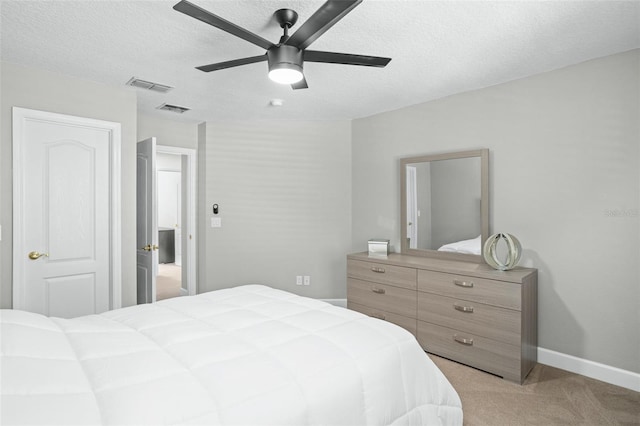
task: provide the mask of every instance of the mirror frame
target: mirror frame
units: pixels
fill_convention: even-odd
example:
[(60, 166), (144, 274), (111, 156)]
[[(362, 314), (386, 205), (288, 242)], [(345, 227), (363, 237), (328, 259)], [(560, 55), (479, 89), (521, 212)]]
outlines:
[(481, 161), (481, 206), (480, 210), (481, 216), (481, 234), (482, 248), (489, 235), (489, 149), (475, 150), (409, 157), (400, 159), (400, 169), (401, 239), (401, 253), (411, 255), (443, 259), (469, 261), (477, 263), (484, 263), (483, 255), (479, 255), (445, 252), (427, 249), (411, 249), (408, 244), (406, 219), (407, 215), (406, 174), (406, 166), (410, 164), (443, 160), (447, 160), (463, 158), (478, 157)]

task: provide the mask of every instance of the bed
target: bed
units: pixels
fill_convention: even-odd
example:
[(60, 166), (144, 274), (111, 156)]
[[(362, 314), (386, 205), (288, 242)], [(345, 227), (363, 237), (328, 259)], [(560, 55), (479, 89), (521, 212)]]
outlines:
[(259, 285), (248, 285), (187, 297), (181, 297), (68, 320), (48, 317), (23, 311), (0, 310), (1, 377), (0, 424), (45, 424), (49, 425), (132, 424), (271, 424), (275, 425), (330, 424), (366, 425), (389, 424), (462, 424), (461, 402), (454, 389), (409, 333), (395, 325), (320, 301)]

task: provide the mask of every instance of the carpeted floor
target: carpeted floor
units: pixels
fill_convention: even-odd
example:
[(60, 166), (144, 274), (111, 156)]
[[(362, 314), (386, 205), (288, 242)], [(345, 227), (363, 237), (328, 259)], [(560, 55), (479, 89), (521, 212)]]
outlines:
[(164, 264), (160, 263), (158, 270), (158, 274), (156, 278), (156, 300), (158, 301), (174, 297), (180, 296), (181, 283), (182, 277), (182, 268), (172, 263), (170, 264)]
[(457, 391), (462, 401), (465, 425), (619, 425), (640, 425), (640, 393), (541, 364), (536, 365), (525, 381), (523, 385), (515, 384), (481, 371), (429, 354), (430, 357), (442, 371)]

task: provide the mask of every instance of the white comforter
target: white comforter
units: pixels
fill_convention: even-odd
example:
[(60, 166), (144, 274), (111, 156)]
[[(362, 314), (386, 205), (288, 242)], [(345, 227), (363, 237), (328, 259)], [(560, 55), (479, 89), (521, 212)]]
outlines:
[(257, 285), (250, 285), (111, 311), (106, 313), (67, 320), (10, 310), (1, 311), (1, 377), (0, 423), (4, 425), (21, 424), (71, 425), (108, 424), (275, 424), (279, 425), (326, 424), (370, 425), (383, 424), (462, 424), (462, 410), (458, 395), (410, 334), (394, 325), (319, 301)]

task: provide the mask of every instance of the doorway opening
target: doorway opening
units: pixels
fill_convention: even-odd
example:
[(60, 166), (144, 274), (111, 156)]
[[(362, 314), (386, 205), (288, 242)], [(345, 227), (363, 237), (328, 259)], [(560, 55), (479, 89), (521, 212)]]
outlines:
[(182, 278), (182, 264), (181, 260), (182, 206), (181, 200), (182, 182), (182, 166), (181, 155), (157, 152), (156, 160), (157, 168), (157, 204), (159, 260), (158, 272), (156, 279), (156, 301), (179, 296), (187, 293), (186, 284)]
[(159, 248), (155, 300), (161, 300), (196, 293), (195, 276), (195, 248), (193, 231), (195, 224), (195, 150), (158, 145), (156, 149), (157, 220), (158, 230), (158, 244)]

